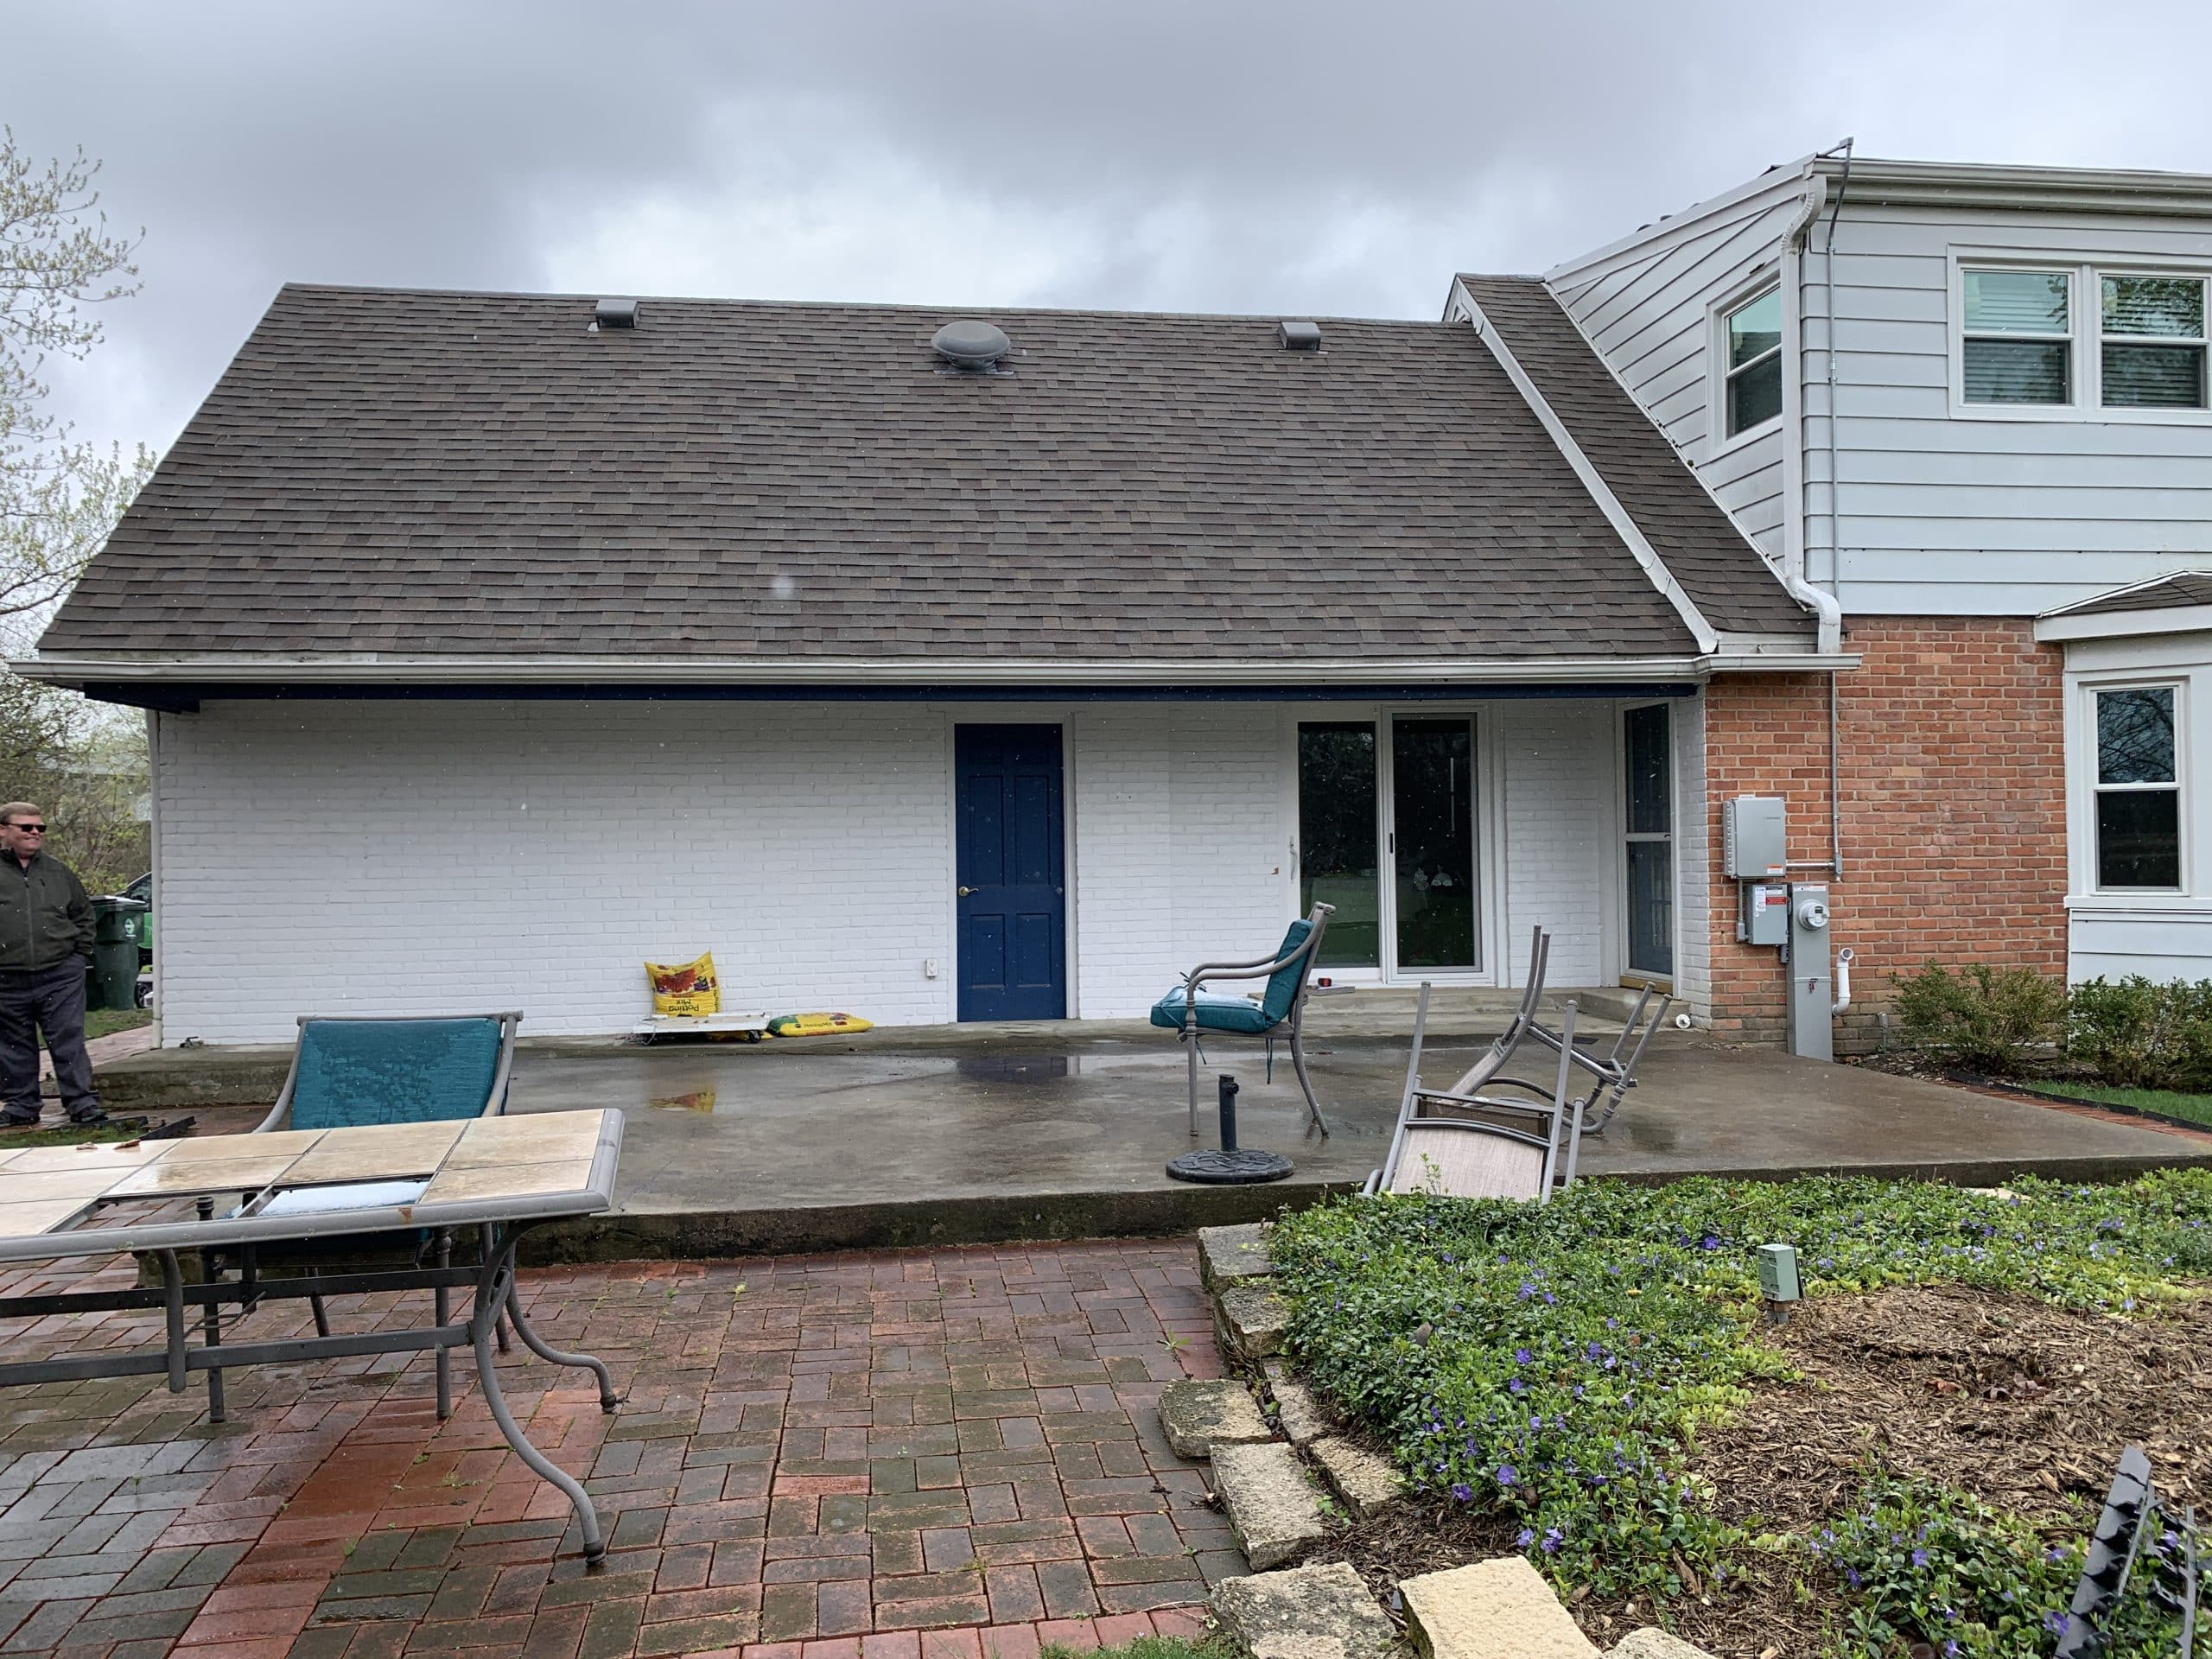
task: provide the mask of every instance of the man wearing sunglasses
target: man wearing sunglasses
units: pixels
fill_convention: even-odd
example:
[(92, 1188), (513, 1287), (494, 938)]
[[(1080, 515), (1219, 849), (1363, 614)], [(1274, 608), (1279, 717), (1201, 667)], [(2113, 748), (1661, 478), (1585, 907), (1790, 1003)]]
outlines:
[(40, 1122), (41, 1104), (37, 1036), (41, 1032), (53, 1060), (63, 1105), (73, 1122), (92, 1125), (106, 1121), (98, 1102), (84, 1038), (87, 968), (93, 953), (94, 929), (91, 901), (75, 873), (44, 851), (46, 815), (35, 804), (18, 801), (0, 804), (0, 1122), (10, 1128), (32, 1128)]

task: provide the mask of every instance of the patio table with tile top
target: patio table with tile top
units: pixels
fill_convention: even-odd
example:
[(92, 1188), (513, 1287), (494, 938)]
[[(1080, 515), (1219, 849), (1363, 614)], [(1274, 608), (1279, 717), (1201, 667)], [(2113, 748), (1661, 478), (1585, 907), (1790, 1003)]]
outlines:
[[(449, 1409), (451, 1349), (474, 1349), (486, 1408), (515, 1453), (574, 1505), (588, 1560), (605, 1554), (602, 1529), (583, 1487), (532, 1446), (504, 1403), (490, 1356), (503, 1316), (537, 1357), (595, 1374), (604, 1411), (619, 1401), (601, 1361), (550, 1348), (511, 1302), (518, 1239), (533, 1224), (601, 1211), (611, 1201), (623, 1124), (621, 1113), (604, 1110), (231, 1136), (0, 1150), (0, 1262), (102, 1263), (123, 1250), (151, 1257), (161, 1287), (52, 1285), (0, 1293), (0, 1319), (30, 1319), (70, 1330), (93, 1315), (159, 1310), (161, 1342), (125, 1349), (95, 1330), (84, 1345), (0, 1360), (0, 1388), (164, 1375), (170, 1394), (182, 1394), (192, 1370), (207, 1373), (211, 1421), (226, 1420), (222, 1376), (240, 1368), (423, 1352), (433, 1355), (437, 1415)], [(365, 1234), (427, 1235), (435, 1264), (391, 1268), (353, 1260), (263, 1271), (263, 1249)], [(369, 1291), (430, 1291), (431, 1322), (387, 1318), (370, 1330), (334, 1333), (327, 1306)], [(310, 1302), (315, 1329), (224, 1340), (221, 1325), (296, 1300)], [(451, 1233), (476, 1235), (476, 1262), (452, 1264)], [(466, 1319), (450, 1317), (454, 1290), (472, 1293)], [(188, 1340), (194, 1313), (205, 1331), (199, 1345)], [(181, 1257), (200, 1264), (188, 1286)]]
[[(21, 1390), (0, 1440), (0, 1653), (137, 1659), (354, 1659), (432, 1652), (556, 1658), (754, 1652), (761, 1659), (1031, 1659), (1044, 1642), (1078, 1646), (1195, 1629), (1210, 1581), (1245, 1569), (1198, 1465), (1177, 1457), (1159, 1433), (1154, 1404), (1166, 1380), (1220, 1371), (1188, 1244), (1135, 1241), (550, 1269), (524, 1273), (516, 1295), (550, 1343), (592, 1348), (631, 1391), (620, 1416), (547, 1370), (499, 1361), (499, 1380), (536, 1445), (582, 1478), (612, 1528), (605, 1570), (587, 1575), (568, 1506), (518, 1465), (473, 1389), (438, 1422), (423, 1357), (370, 1356), (240, 1378), (238, 1421), (220, 1427), (146, 1377)], [(56, 1349), (143, 1341), (158, 1313), (123, 1312), (29, 1338)], [(346, 1317), (372, 1329), (397, 1300), (380, 1294), (354, 1298)]]

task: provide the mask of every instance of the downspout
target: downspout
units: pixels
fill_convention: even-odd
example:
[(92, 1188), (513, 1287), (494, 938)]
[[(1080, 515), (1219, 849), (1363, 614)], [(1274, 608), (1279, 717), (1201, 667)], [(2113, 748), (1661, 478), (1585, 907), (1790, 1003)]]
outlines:
[[(1827, 401), (1823, 414), (1829, 466), (1831, 579), (1840, 561), (1836, 422), (1836, 362), (1832, 246), (1844, 192), (1847, 187), (1853, 140), (1848, 137), (1834, 148), (1842, 152), (1845, 165), (1835, 193), (1826, 202), (1830, 215), (1823, 251), (1823, 346)], [(1786, 565), (1780, 574), (1787, 592), (1815, 612), (1820, 650), (1824, 653), (1840, 652), (1842, 630), (1840, 603), (1835, 594), (1813, 586), (1802, 568), (1791, 571)], [(1812, 867), (1827, 868), (1840, 879), (1843, 874), (1840, 834), (1839, 690), (1835, 671), (1829, 671), (1827, 702), (1831, 859), (1812, 862)], [(1827, 193), (1824, 187), (1808, 192), (1802, 207), (1785, 232), (1785, 244), (1806, 238), (1821, 210)], [(1803, 516), (1806, 505), (1801, 500), (1796, 510)], [(1801, 550), (1809, 538), (1801, 535)], [(1802, 283), (1796, 301), (1802, 305)]]

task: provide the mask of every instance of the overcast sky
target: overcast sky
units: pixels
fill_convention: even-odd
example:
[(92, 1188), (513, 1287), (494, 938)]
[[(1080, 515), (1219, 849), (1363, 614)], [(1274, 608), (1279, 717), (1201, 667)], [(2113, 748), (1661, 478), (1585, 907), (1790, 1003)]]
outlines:
[(2212, 6), (1913, 3), (1814, 8), (1623, 0), (1588, 5), (1110, 0), (677, 4), (643, 0), (241, 4), (0, 0), (0, 114), (28, 150), (99, 157), (110, 217), (143, 233), (143, 294), (108, 310), (109, 340), (86, 365), (56, 368), (57, 395), (87, 436), (167, 444), (284, 280), (629, 293), (1423, 317), (1437, 315), (1452, 270), (1536, 270), (1851, 134), (1861, 155), (2212, 170)]

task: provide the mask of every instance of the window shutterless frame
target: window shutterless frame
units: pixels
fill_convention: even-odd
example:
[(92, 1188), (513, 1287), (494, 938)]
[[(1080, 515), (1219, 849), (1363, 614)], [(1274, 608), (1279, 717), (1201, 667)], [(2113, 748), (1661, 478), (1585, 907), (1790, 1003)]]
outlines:
[[(1956, 419), (2093, 422), (2101, 423), (2203, 424), (2212, 418), (2212, 267), (2142, 264), (2072, 255), (1955, 246), (1950, 251), (1948, 302), (1950, 415)], [(2066, 342), (2067, 400), (2050, 403), (1980, 401), (1967, 396), (1967, 358), (1969, 340), (2056, 342)], [(1967, 278), (1974, 272), (2063, 276), (2069, 294), (2065, 334), (1968, 326)], [(2164, 366), (2168, 384), (2184, 377), (2187, 364), (2158, 363), (2158, 355), (2192, 359), (2199, 366), (2198, 400), (2192, 403), (2115, 400), (2126, 397), (2125, 381), (2117, 381), (2113, 399), (2107, 397), (2107, 359), (2118, 371), (2130, 366), (2139, 386), (2147, 367)], [(2149, 307), (2162, 283), (2202, 285), (2205, 309), (2192, 335), (2171, 331), (2177, 321), (2171, 306)], [(2118, 296), (2113, 329), (2107, 329), (2106, 283), (2109, 280), (2135, 289)], [(2147, 321), (2163, 332), (2140, 332)]]
[(2157, 681), (2085, 685), (2085, 757), (2088, 871), (2094, 893), (2183, 893), (2189, 890), (2187, 772), (2185, 760), (2186, 682)]
[(2099, 270), (2098, 398), (2102, 408), (2202, 412), (2207, 408), (2207, 353), (2206, 280), (2202, 276), (2104, 270)]
[(1782, 290), (1777, 276), (1770, 270), (1751, 285), (1712, 308), (1708, 359), (1715, 367), (1710, 380), (1712, 444), (1716, 454), (1777, 426), (1783, 411)]

